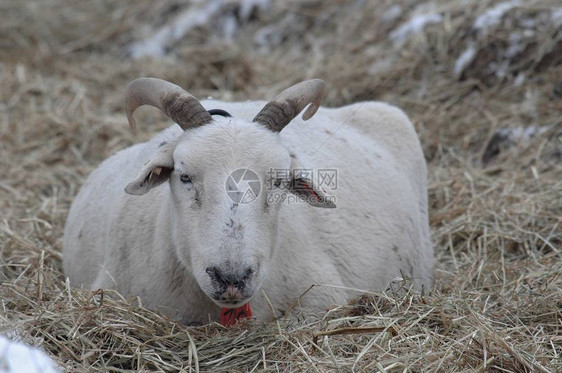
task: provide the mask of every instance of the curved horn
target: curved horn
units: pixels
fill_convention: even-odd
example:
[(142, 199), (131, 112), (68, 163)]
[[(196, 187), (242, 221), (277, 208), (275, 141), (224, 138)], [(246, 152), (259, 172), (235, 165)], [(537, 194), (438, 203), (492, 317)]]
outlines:
[(325, 84), (323, 80), (318, 79), (314, 79), (299, 83), (285, 90), (274, 99), (264, 106), (264, 107), (256, 116), (253, 121), (264, 125), (274, 132), (279, 132), (309, 104), (311, 104), (302, 117), (303, 120), (308, 120), (316, 113), (324, 97), (325, 89)]
[(136, 123), (133, 117), (133, 113), (139, 106), (146, 105), (154, 106), (162, 111), (184, 129), (196, 127), (206, 124), (212, 121), (212, 117), (194, 97), (182, 88), (170, 82), (164, 80), (153, 78), (139, 78), (129, 83), (126, 89), (126, 113), (129, 124), (133, 132), (136, 130)]

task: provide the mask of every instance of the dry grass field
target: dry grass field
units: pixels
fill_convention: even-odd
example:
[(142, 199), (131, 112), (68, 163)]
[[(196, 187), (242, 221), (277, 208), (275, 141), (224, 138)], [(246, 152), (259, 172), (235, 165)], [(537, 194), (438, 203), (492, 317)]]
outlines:
[[(312, 371), (561, 372), (562, 366), (562, 9), (560, 1), (402, 0), (385, 1), (317, 0), (277, 2), (261, 1), (202, 1), (187, 5), (175, 0), (135, 1), (6, 0), (0, 3), (0, 225), (0, 331), (42, 348), (68, 372), (113, 371)], [(298, 309), (274, 323), (252, 321), (228, 329), (216, 324), (187, 328), (143, 307), (139, 299), (125, 299), (113, 291), (90, 291), (71, 288), (62, 273), (61, 246), (64, 222), (71, 203), (84, 179), (101, 161), (122, 148), (144, 140), (170, 124), (170, 120), (151, 108), (138, 110), (139, 135), (131, 135), (124, 112), (123, 93), (126, 82), (141, 76), (153, 76), (177, 82), (199, 98), (209, 96), (225, 100), (269, 99), (289, 85), (316, 76), (328, 83), (327, 107), (365, 100), (383, 100), (401, 107), (409, 114), (420, 136), (429, 167), (430, 219), (437, 260), (435, 288), (423, 294), (408, 291), (407, 278), (394, 284), (395, 292), (358, 294), (357, 300), (315, 316)], [(159, 30), (184, 19), (178, 40), (159, 40), (155, 49), (146, 47)]]

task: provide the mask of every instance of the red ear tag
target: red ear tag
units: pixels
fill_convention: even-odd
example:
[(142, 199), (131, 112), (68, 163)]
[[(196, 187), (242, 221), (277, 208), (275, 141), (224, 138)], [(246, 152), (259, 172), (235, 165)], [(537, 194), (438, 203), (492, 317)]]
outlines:
[(221, 325), (226, 326), (232, 326), (238, 321), (247, 318), (251, 318), (253, 315), (250, 306), (249, 302), (238, 308), (221, 308)]

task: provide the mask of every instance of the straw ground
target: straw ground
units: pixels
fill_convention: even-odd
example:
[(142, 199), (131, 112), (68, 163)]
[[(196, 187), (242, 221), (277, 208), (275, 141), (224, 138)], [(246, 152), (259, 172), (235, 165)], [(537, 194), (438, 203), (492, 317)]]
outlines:
[[(225, 2), (219, 13), (167, 46), (167, 56), (131, 59), (127, 49), (187, 8), (179, 3), (166, 1), (113, 2), (98, 0), (78, 4), (63, 0), (8, 1), (1, 4), (0, 41), (0, 173), (1, 331), (45, 349), (67, 371), (264, 371), (442, 371), (553, 372), (562, 370), (562, 278), (561, 273), (562, 217), (562, 33), (557, 1), (498, 2), (494, 1), (366, 1), (280, 2), (242, 17), (237, 1)], [(273, 323), (248, 322), (229, 330), (215, 324), (188, 328), (142, 307), (142, 299), (126, 299), (111, 290), (90, 291), (70, 288), (61, 271), (61, 235), (70, 203), (90, 171), (117, 150), (146, 139), (169, 124), (169, 120), (152, 109), (139, 110), (140, 135), (135, 138), (128, 132), (121, 93), (128, 81), (141, 76), (155, 76), (177, 82), (199, 97), (211, 96), (227, 100), (269, 98), (291, 84), (314, 76), (328, 81), (328, 107), (374, 98), (401, 106), (415, 122), (428, 161), (431, 226), (437, 259), (435, 288), (422, 294), (408, 291), (408, 279), (398, 278), (386, 294), (358, 293), (356, 300), (315, 316), (297, 308)], [(416, 15), (432, 15), (418, 32), (408, 22)], [(234, 34), (223, 30), (229, 16), (234, 20)]]

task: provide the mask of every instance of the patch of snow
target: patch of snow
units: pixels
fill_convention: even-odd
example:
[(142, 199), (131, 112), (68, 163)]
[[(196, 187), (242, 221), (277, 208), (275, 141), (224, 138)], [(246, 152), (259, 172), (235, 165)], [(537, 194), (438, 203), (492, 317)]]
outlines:
[(423, 30), (426, 25), (440, 23), (443, 21), (443, 15), (436, 13), (431, 14), (426, 14), (416, 15), (393, 31), (389, 35), (392, 40), (396, 42), (403, 42), (409, 39), (413, 35)]
[(533, 18), (524, 18), (520, 20), (520, 24), (523, 28), (530, 29), (535, 27), (536, 25), (536, 20)]
[(0, 373), (55, 373), (61, 371), (53, 361), (43, 352), (37, 349), (21, 343), (10, 340), (4, 336), (0, 336)]
[(516, 33), (511, 33), (509, 36), (508, 41), (509, 39), (509, 45), (504, 54), (506, 58), (510, 59), (514, 57), (522, 51), (524, 50), (524, 46), (522, 43), (522, 36)]
[(524, 143), (528, 142), (532, 138), (542, 134), (549, 130), (550, 126), (539, 126), (535, 124), (530, 126), (526, 127), (521, 126), (513, 128), (502, 128), (497, 130), (497, 133), (504, 138), (510, 141)]
[(169, 24), (162, 27), (149, 38), (131, 45), (129, 49), (131, 57), (135, 59), (150, 55), (157, 57), (163, 56), (167, 45), (180, 39), (191, 30), (196, 27), (206, 24), (223, 6), (225, 0), (210, 0), (197, 7), (190, 7), (182, 12)]
[(533, 125), (526, 128), (525, 129), (522, 136), (525, 138), (530, 138), (544, 133), (550, 128), (547, 126), (541, 126)]
[(277, 27), (272, 25), (270, 26), (266, 26), (257, 31), (254, 36), (254, 42), (261, 48), (268, 51), (268, 47), (272, 46), (273, 47), (277, 46), (281, 43), (282, 39), (282, 35), (279, 31)]
[(529, 38), (534, 36), (535, 35), (535, 31), (530, 29), (527, 29), (523, 30), (523, 36)]
[(221, 25), (222, 29), (222, 33), (226, 41), (232, 41), (232, 40), (236, 33), (239, 27), (237, 20), (234, 15), (230, 15), (226, 17), (225, 17)]
[(535, 124), (525, 127), (521, 126), (510, 128), (501, 128), (495, 131), (495, 132), (486, 146), (482, 159), (485, 164), (497, 156), (500, 152), (502, 148), (507, 149), (515, 147), (526, 147), (530, 145), (532, 139), (541, 135), (552, 128), (552, 126), (540, 126)]
[(473, 47), (475, 46), (471, 46), (465, 50), (457, 59), (455, 62), (454, 71), (455, 76), (459, 77), (466, 68), (473, 60), (476, 54), (476, 49)]
[(562, 25), (562, 8), (555, 8), (557, 9), (553, 9), (551, 15), (551, 20), (556, 28), (557, 27), (561, 25)]
[(166, 52), (167, 46), (185, 36), (188, 32), (197, 27), (210, 25), (208, 24), (217, 17), (219, 24), (218, 30), (227, 41), (231, 41), (240, 27), (240, 24), (232, 10), (229, 6), (229, 12), (220, 12), (228, 5), (238, 5), (238, 16), (243, 23), (249, 19), (254, 10), (265, 11), (270, 5), (272, 0), (209, 0), (205, 1), (195, 1), (186, 9), (179, 14), (175, 19), (158, 29), (149, 37), (143, 40), (136, 42), (129, 46), (128, 51), (132, 58), (137, 59), (149, 55), (157, 57), (163, 56)]
[(399, 4), (394, 4), (384, 11), (381, 16), (382, 20), (387, 23), (391, 23), (395, 21), (402, 13), (402, 8)]
[(488, 29), (499, 24), (504, 14), (510, 10), (516, 7), (521, 5), (522, 1), (520, 0), (512, 0), (500, 3), (493, 7), (489, 9), (477, 17), (473, 24), (473, 29), (486, 33)]
[(240, 0), (240, 8), (239, 15), (242, 21), (247, 21), (250, 17), (254, 9), (261, 11), (267, 10), (270, 6), (272, 0)]
[(295, 24), (298, 20), (294, 13), (288, 13), (276, 24), (270, 24), (259, 29), (254, 35), (254, 41), (261, 53), (266, 53), (278, 46), (283, 42), (284, 38), (288, 36), (287, 32), (291, 31), (295, 28)]
[(514, 85), (516, 86), (520, 86), (525, 82), (526, 78), (525, 74), (523, 73), (519, 73), (521, 74), (518, 74), (514, 81)]
[(494, 72), (495, 76), (499, 78), (503, 78), (507, 76), (507, 73), (509, 69), (509, 61), (503, 61), (499, 62), (491, 62), (489, 65), (490, 69)]

